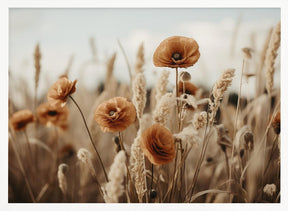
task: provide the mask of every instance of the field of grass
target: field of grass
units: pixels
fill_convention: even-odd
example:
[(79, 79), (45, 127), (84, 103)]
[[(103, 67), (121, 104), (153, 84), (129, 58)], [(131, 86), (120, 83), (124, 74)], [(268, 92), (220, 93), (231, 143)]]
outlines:
[[(267, 36), (261, 52), (255, 52), (250, 48), (243, 48), (243, 60), (238, 93), (230, 93), (229, 88), (235, 76), (235, 68), (224, 70), (220, 77), (213, 79), (216, 83), (209, 89), (190, 83), (193, 74), (189, 71), (201, 56), (198, 51), (197, 42), (191, 38), (175, 37), (174, 42), (164, 40), (154, 52), (154, 66), (164, 67), (156, 84), (151, 88), (146, 88), (145, 69), (145, 45), (140, 44), (134, 63), (129, 66), (130, 84), (120, 82), (113, 74), (115, 60), (125, 55), (124, 51), (111, 55), (107, 62), (106, 70), (106, 78), (95, 91), (88, 90), (77, 81), (69, 78), (70, 68), (69, 64), (54, 84), (47, 84), (47, 92), (43, 95), (37, 95), (38, 84), (46, 81), (38, 81), (41, 74), (41, 43), (35, 47), (34, 59), (35, 73), (35, 80), (31, 82), (10, 74), (10, 80), (19, 80), (18, 86), (9, 86), (9, 92), (17, 93), (17, 100), (9, 95), (9, 203), (27, 202), (42, 203), (257, 203), (280, 203), (280, 88), (275, 88), (273, 79), (275, 71), (280, 71), (279, 66), (275, 66), (275, 61), (280, 50), (280, 21)], [(255, 78), (255, 97), (247, 98), (243, 93), (248, 93), (242, 87), (244, 79), (248, 81)], [(257, 59), (256, 66), (253, 72), (247, 72), (247, 63)], [(169, 74), (176, 78), (172, 90), (167, 88)], [(35, 84), (34, 94), (27, 89), (29, 83)], [(24, 106), (18, 106), (20, 100)]]

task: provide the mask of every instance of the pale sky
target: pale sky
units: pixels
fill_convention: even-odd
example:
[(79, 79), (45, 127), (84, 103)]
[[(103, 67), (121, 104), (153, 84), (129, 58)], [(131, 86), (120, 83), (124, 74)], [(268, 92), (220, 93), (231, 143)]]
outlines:
[[(141, 42), (144, 42), (146, 64), (145, 73), (150, 87), (157, 80), (152, 71), (158, 72), (159, 68), (155, 68), (152, 62), (152, 54), (161, 41), (169, 36), (180, 35), (192, 37), (197, 41), (200, 47), (201, 57), (196, 65), (188, 69), (192, 76), (192, 82), (210, 88), (225, 68), (236, 68), (236, 82), (231, 86), (234, 90), (238, 88), (237, 82), (242, 62), (241, 47), (253, 47), (256, 53), (260, 52), (269, 29), (277, 24), (280, 20), (280, 9), (230, 9), (186, 9), (113, 9), (9, 9), (9, 68), (14, 75), (22, 75), (29, 80), (34, 79), (33, 54), (35, 46), (39, 42), (43, 57), (41, 61), (42, 65), (42, 76), (40, 80), (40, 92), (46, 92), (47, 87), (41, 82), (46, 76), (52, 84), (64, 70), (68, 62), (70, 55), (74, 54), (74, 61), (71, 71), (71, 79), (82, 77), (80, 83), (86, 84), (88, 88), (95, 88), (99, 82), (105, 77), (105, 63), (113, 53), (117, 51), (117, 57), (115, 65), (115, 75), (119, 80), (128, 81), (128, 73), (123, 56), (117, 43), (117, 38), (122, 42), (132, 67), (136, 57), (137, 49)], [(89, 44), (90, 36), (95, 39), (99, 63), (82, 66), (90, 61), (92, 56)], [(240, 21), (235, 42), (234, 57), (230, 57), (232, 38), (237, 21)], [(279, 70), (275, 78), (280, 82), (280, 75)], [(171, 87), (175, 76), (171, 73)], [(280, 61), (276, 65), (279, 69)], [(257, 57), (254, 62), (259, 62)], [(31, 82), (31, 88), (35, 85)]]

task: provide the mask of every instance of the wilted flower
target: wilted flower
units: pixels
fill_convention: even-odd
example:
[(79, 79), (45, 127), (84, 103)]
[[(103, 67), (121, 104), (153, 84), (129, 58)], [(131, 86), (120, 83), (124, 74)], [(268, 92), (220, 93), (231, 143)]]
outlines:
[(60, 77), (50, 88), (47, 95), (48, 102), (53, 106), (59, 106), (64, 107), (66, 103), (67, 99), (70, 95), (76, 91), (76, 87), (75, 87), (77, 80), (73, 81), (75, 82), (70, 81), (67, 77), (63, 76), (64, 77)]
[(200, 56), (199, 49), (199, 47), (197, 43), (194, 39), (186, 37), (180, 36), (173, 36), (168, 38), (161, 42), (157, 49), (155, 51), (153, 57), (153, 62), (155, 66), (160, 67), (169, 67), (174, 68), (178, 67), (185, 68), (192, 66), (197, 62)]
[(48, 126), (54, 125), (64, 130), (67, 129), (67, 124), (69, 113), (68, 107), (66, 106), (62, 107), (58, 106), (53, 106), (48, 103), (44, 103), (37, 107), (37, 115), (40, 123), (44, 125), (50, 127)]
[(33, 114), (30, 110), (26, 109), (25, 110), (21, 110), (14, 113), (12, 116), (10, 120), (10, 124), (12, 128), (16, 131), (20, 131), (25, 129), (27, 125), (28, 124), (34, 122), (36, 120)]
[(169, 130), (162, 126), (158, 124), (154, 124), (149, 128), (142, 133), (140, 140), (140, 144), (143, 152), (152, 164), (159, 165), (167, 164), (168, 163), (172, 162), (175, 156), (175, 146), (174, 139), (172, 134)]
[(100, 104), (95, 111), (95, 113), (94, 118), (101, 128), (102, 132), (120, 132), (124, 130), (135, 121), (136, 117), (136, 110), (132, 102), (129, 102), (126, 98), (122, 97), (116, 97), (111, 99)]
[(182, 95), (184, 91), (185, 88), (185, 93), (191, 95), (195, 95), (198, 89), (199, 88), (192, 83), (190, 82), (184, 82), (184, 83), (181, 81), (180, 81), (178, 86), (179, 94)]

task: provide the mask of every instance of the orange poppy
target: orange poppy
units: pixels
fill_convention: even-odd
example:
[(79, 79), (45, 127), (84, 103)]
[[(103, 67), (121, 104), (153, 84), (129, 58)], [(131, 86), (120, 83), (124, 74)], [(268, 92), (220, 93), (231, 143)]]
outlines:
[(143, 152), (152, 164), (157, 165), (161, 165), (166, 164), (172, 162), (176, 154), (175, 150), (175, 146), (174, 139), (172, 134), (169, 130), (162, 126), (158, 124), (154, 124), (149, 128), (142, 133), (140, 140), (140, 144)]
[(96, 108), (94, 118), (101, 128), (102, 132), (120, 132), (124, 130), (135, 121), (136, 117), (136, 110), (133, 104), (123, 97), (116, 97), (102, 103)]
[(27, 125), (28, 124), (34, 122), (36, 120), (33, 114), (30, 110), (26, 109), (25, 110), (21, 110), (14, 113), (10, 119), (10, 124), (15, 131), (20, 131), (25, 129)]
[(58, 106), (52, 106), (52, 105), (48, 103), (44, 103), (37, 107), (37, 115), (40, 123), (46, 126), (50, 126), (51, 124), (61, 128), (61, 129), (66, 130), (68, 126), (68, 124), (69, 110), (67, 106), (62, 107)]
[(199, 47), (197, 42), (192, 38), (190, 38), (182, 36), (172, 36), (162, 41), (155, 51), (153, 57), (153, 62), (155, 66), (160, 67), (166, 67), (177, 68), (175, 67), (186, 68), (192, 66), (197, 62), (200, 56)]
[(76, 91), (76, 87), (75, 87), (77, 80), (73, 81), (75, 82), (70, 81), (67, 77), (60, 77), (50, 88), (47, 95), (48, 102), (53, 106), (59, 106), (64, 107), (66, 103), (67, 99), (70, 95)]

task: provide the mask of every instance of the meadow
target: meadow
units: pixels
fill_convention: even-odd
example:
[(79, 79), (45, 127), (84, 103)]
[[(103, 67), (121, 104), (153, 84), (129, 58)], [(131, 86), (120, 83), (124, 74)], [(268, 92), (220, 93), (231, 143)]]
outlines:
[[(251, 47), (245, 47), (236, 50), (242, 51), (241, 77), (237, 94), (230, 92), (229, 88), (233, 82), (236, 70), (232, 67), (223, 70), (221, 75), (209, 89), (191, 82), (193, 65), (201, 58), (201, 47), (192, 37), (172, 36), (162, 41), (152, 55), (154, 66), (163, 68), (154, 86), (147, 88), (145, 74), (145, 45), (139, 39), (139, 46), (133, 65), (125, 53), (125, 46), (120, 45), (122, 51), (107, 58), (106, 69), (97, 71), (106, 71), (106, 76), (97, 89), (92, 91), (87, 89), (79, 83), (80, 79), (70, 80), (71, 60), (55, 82), (47, 85), (47, 92), (42, 95), (36, 93), (40, 83), (46, 83), (39, 80), (41, 73), (41, 43), (35, 46), (34, 57), (35, 76), (33, 82), (17, 78), (22, 82), (17, 86), (9, 87), (9, 92), (20, 93), (17, 100), (24, 102), (25, 107), (17, 105), (16, 101), (9, 95), (9, 203), (27, 202), (32, 203), (280, 203), (280, 107), (281, 103), (280, 90), (274, 83), (274, 74), (281, 69), (275, 64), (280, 48), (281, 27), (280, 22), (267, 33), (267, 38), (260, 51), (255, 52)], [(129, 83), (121, 82), (113, 75), (115, 60), (125, 58), (130, 78)], [(255, 83), (254, 97), (250, 98), (244, 95), (243, 81), (252, 79)], [(251, 59), (258, 60), (252, 72), (247, 72), (247, 65)], [(168, 88), (170, 74), (174, 77), (173, 89)], [(34, 83), (34, 93), (27, 89), (29, 83)], [(9, 75), (10, 79), (15, 79), (18, 75)]]

